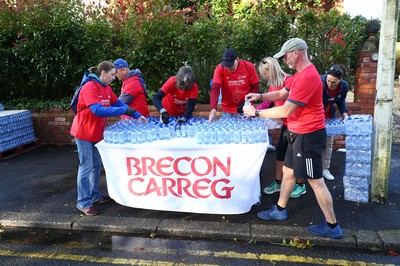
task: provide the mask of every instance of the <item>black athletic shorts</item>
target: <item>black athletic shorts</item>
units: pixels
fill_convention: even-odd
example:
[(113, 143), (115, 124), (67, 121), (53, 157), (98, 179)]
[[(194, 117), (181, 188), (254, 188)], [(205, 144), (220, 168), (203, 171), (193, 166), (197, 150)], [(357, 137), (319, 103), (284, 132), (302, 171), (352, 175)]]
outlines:
[(326, 132), (325, 128), (320, 130), (305, 134), (298, 134), (293, 144), (289, 144), (285, 158), (284, 164), (285, 166), (294, 170), (294, 175), (297, 178), (311, 178), (315, 179), (322, 178), (322, 152), (326, 146)]
[(287, 151), (288, 143), (284, 137), (283, 136), (283, 135), (287, 128), (287, 126), (283, 124), (281, 130), (280, 134), (277, 148), (276, 152), (276, 160), (279, 161), (284, 161), (286, 152)]

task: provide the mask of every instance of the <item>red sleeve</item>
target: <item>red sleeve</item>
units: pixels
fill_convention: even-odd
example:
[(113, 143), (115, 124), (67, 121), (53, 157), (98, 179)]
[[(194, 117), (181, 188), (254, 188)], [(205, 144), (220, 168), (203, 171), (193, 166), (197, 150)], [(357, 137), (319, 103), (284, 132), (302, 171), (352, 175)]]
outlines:
[(175, 76), (171, 76), (163, 85), (160, 90), (161, 90), (167, 95), (172, 92), (173, 92), (176, 87), (176, 83), (175, 82), (176, 78)]
[(189, 99), (197, 99), (198, 97), (198, 87), (197, 83), (194, 83), (194, 84), (190, 90), (190, 92)]
[(222, 86), (223, 82), (223, 67), (219, 64), (215, 69), (213, 78), (213, 82), (218, 83), (216, 84), (221, 84)]
[(221, 85), (213, 81), (210, 94), (210, 110), (215, 109), (217, 109), (219, 94), (220, 96)]

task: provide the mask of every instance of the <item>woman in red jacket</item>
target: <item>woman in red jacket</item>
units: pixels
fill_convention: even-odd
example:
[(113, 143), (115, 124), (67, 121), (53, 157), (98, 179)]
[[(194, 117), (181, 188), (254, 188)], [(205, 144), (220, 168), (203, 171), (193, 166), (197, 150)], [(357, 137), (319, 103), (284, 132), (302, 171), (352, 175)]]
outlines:
[(90, 79), (90, 81), (86, 82), (81, 89), (78, 100), (77, 109), (77, 113), (73, 121), (70, 132), (75, 138), (80, 163), (78, 171), (77, 182), (78, 197), (77, 202), (77, 208), (87, 215), (97, 215), (98, 211), (93, 206), (94, 203), (104, 203), (111, 200), (109, 196), (102, 195), (98, 190), (98, 184), (102, 162), (100, 155), (95, 145), (103, 139), (103, 134), (106, 124), (106, 117), (125, 115), (131, 116), (142, 121), (147, 121), (145, 117), (132, 108), (121, 102), (114, 93), (110, 85), (115, 78), (116, 69), (113, 63), (108, 61), (103, 61), (96, 67), (89, 68), (89, 73), (85, 73), (84, 79)]

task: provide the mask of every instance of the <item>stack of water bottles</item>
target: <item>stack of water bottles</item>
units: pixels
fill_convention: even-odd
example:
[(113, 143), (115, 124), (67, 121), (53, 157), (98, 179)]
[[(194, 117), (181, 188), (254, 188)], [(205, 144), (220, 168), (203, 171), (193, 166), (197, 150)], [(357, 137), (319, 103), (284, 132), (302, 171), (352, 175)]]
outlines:
[(177, 125), (178, 117), (170, 117), (170, 122), (167, 124), (163, 124), (158, 117), (148, 117), (148, 123), (142, 123), (137, 120), (121, 120), (107, 126), (104, 132), (104, 141), (107, 143), (119, 144), (128, 143), (138, 144), (160, 140), (166, 140), (176, 138), (195, 138), (198, 144), (229, 144), (233, 143), (237, 144), (241, 143), (245, 144), (262, 143), (260, 142), (269, 144), (268, 131), (266, 120), (261, 118), (253, 118), (249, 119), (243, 118), (221, 118), (211, 123), (208, 122), (208, 117), (192, 117), (185, 124)]
[(345, 135), (345, 125), (344, 120), (340, 118), (335, 118), (337, 119), (326, 119), (325, 121), (325, 125), (327, 133), (327, 137), (328, 136)]
[(346, 200), (363, 203), (368, 203), (369, 197), (369, 188), (371, 173), (371, 163), (372, 159), (371, 154), (372, 132), (372, 119), (371, 115), (353, 115), (345, 120), (346, 136), (346, 158), (345, 173), (343, 177), (344, 191), (344, 199)]
[(28, 143), (33, 141), (36, 139), (33, 126), (31, 112), (27, 110), (4, 110), (0, 112), (0, 153)]

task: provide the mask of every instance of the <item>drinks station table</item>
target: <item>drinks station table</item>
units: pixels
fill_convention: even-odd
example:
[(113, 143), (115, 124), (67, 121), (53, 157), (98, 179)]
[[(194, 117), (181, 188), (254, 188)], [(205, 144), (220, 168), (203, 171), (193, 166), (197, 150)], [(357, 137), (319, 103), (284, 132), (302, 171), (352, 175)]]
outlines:
[(239, 214), (248, 212), (255, 203), (259, 202), (260, 194), (260, 183), (259, 172), (269, 143), (239, 144), (222, 144), (202, 145), (197, 143), (196, 138), (175, 138), (167, 140), (159, 140), (151, 142), (138, 144), (127, 143), (121, 144), (107, 143), (103, 140), (96, 145), (101, 155), (106, 174), (108, 193), (119, 204), (130, 207), (148, 209), (171, 211), (216, 214)]

